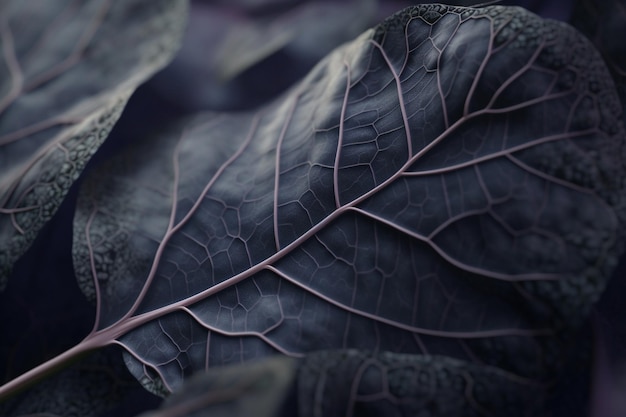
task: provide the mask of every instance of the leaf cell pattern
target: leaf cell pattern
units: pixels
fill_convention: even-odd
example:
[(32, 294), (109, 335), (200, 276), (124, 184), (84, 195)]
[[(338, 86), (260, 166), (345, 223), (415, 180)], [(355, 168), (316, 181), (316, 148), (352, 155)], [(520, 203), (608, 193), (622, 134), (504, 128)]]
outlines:
[[(620, 224), (624, 221), (624, 132), (611, 78), (591, 44), (567, 25), (542, 19), (522, 9), (495, 6), (479, 9), (425, 4), (404, 10), (328, 56), (295, 88), (257, 113), (202, 115), (120, 155), (90, 175), (81, 192), (75, 223), (75, 266), (83, 291), (98, 303), (98, 318), (90, 339), (114, 340), (125, 348), (128, 367), (152, 391), (169, 392), (195, 371), (254, 359), (278, 352), (297, 357), (312, 351), (358, 348), (374, 352), (435, 355), (498, 369), (510, 377), (545, 381), (555, 374), (566, 335), (584, 319), (603, 288), (621, 250)], [(157, 188), (164, 177), (171, 188)]]
[[(353, 350), (316, 352), (307, 356), (298, 369), (298, 415), (302, 417), (337, 416), (391, 416), (418, 415), (427, 417), (444, 416), (472, 416), (495, 415), (528, 416), (539, 414), (539, 406), (544, 395), (541, 385), (509, 375), (499, 370), (444, 357), (424, 355), (412, 355), (384, 352), (377, 354)], [(509, 394), (513, 392), (522, 394), (517, 396)]]
[[(88, 161), (108, 135), (133, 90), (168, 61), (176, 48), (182, 31), (186, 9), (184, 1), (140, 1), (116, 2), (108, 0), (55, 0), (44, 3), (23, 1), (4, 1), (0, 6), (0, 163), (2, 178), (0, 185), (0, 290), (6, 285), (13, 263), (29, 247), (40, 229), (52, 216)], [(131, 49), (124, 47), (130, 43), (136, 46)]]
[(626, 109), (626, 48), (618, 39), (625, 34), (625, 29), (621, 23), (626, 16), (626, 2), (622, 0), (614, 0), (598, 3), (582, 0), (577, 2), (571, 21), (572, 25), (578, 29), (590, 39), (601, 54), (608, 67), (615, 82), (618, 93), (623, 108)]

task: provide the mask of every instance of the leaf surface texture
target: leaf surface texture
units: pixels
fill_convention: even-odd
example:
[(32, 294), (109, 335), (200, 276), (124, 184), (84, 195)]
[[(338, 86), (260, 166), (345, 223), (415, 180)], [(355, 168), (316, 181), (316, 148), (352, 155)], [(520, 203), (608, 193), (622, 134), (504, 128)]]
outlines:
[(570, 331), (583, 322), (620, 255), (624, 212), (624, 145), (619, 102), (609, 74), (592, 45), (566, 24), (544, 20), (520, 8), (495, 6), (479, 9), (425, 4), (404, 10), (330, 54), (298, 85), (277, 100), (255, 113), (199, 115), (132, 147), (90, 174), (81, 191), (74, 227), (74, 264), (83, 292), (97, 302), (98, 316), (94, 331), (125, 346), (127, 367), (152, 392), (172, 392), (193, 372), (279, 353), (300, 357), (311, 351), (359, 348), (367, 351), (440, 356), (497, 369), (512, 380), (548, 381), (560, 367), (559, 354)]

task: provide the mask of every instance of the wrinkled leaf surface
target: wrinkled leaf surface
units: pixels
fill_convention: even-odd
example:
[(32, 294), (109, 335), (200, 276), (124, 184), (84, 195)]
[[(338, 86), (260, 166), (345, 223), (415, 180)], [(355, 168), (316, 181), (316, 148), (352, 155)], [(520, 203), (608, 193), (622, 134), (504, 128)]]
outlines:
[(53, 0), (44, 2), (11, 0), (1, 2), (0, 11), (0, 288), (4, 287), (13, 262), (27, 249), (40, 229), (54, 213), (71, 185), (78, 177), (88, 160), (107, 136), (133, 90), (169, 60), (177, 46), (186, 13), (185, 2), (181, 0), (169, 1)]
[(406, 9), (328, 56), (301, 83), (278, 100), (255, 113), (201, 115), (129, 150), (92, 173), (81, 191), (75, 220), (74, 261), (82, 290), (99, 305), (94, 336), (113, 338), (125, 348), (128, 368), (152, 391), (165, 392), (178, 388), (189, 374), (215, 366), (238, 363), (278, 352), (298, 357), (311, 351), (355, 348), (409, 354), (436, 355), (495, 368), (514, 379), (542, 381), (553, 378), (569, 331), (580, 324), (599, 295), (622, 247), (620, 229), (624, 215), (624, 133), (612, 79), (592, 45), (566, 24), (543, 20), (523, 9), (499, 7), (475, 9), (430, 5)]
[[(266, 417), (295, 416), (301, 417), (338, 416), (413, 416), (505, 415), (509, 416), (536, 415), (544, 393), (540, 385), (518, 378), (496, 369), (439, 356), (397, 354), (386, 352), (378, 354), (353, 350), (315, 351), (299, 361), (283, 356), (277, 356), (250, 363), (214, 368), (185, 382), (179, 391), (168, 397), (157, 411), (147, 413), (140, 417), (189, 417), (200, 416), (225, 417), (255, 415)], [(524, 393), (517, 396), (507, 394), (516, 391)]]

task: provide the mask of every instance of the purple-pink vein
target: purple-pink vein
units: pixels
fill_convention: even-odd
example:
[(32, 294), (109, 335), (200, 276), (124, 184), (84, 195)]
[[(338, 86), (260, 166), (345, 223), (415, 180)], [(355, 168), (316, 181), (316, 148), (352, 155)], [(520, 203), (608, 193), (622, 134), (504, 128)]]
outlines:
[(350, 65), (344, 60), (343, 64), (346, 70), (346, 88), (344, 94), (340, 115), (338, 139), (337, 147), (334, 164), (333, 175), (333, 179), (334, 195), (336, 208), (340, 208), (341, 204), (339, 189), (339, 174), (341, 151), (343, 147), (343, 143), (345, 120), (345, 116), (351, 82)]
[(284, 139), (299, 100), (299, 94), (293, 99), (293, 102), (290, 107), (278, 138), (276, 149), (274, 185), (273, 202), (273, 219), (274, 235), (276, 250), (280, 251), (281, 247), (278, 226), (279, 221), (278, 216), (278, 198), (280, 182), (280, 168), (281, 150)]

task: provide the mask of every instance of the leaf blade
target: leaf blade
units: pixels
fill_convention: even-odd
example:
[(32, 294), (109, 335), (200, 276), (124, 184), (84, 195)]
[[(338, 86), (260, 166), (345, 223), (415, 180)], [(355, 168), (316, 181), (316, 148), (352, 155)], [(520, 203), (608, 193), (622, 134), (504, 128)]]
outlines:
[[(188, 374), (210, 367), (262, 357), (274, 351), (299, 356), (313, 350), (357, 348), (400, 353), (435, 354), (495, 367), (527, 378), (544, 380), (558, 370), (563, 338), (584, 319), (616, 260), (624, 214), (622, 174), (623, 131), (611, 101), (617, 101), (607, 72), (590, 44), (565, 25), (541, 20), (522, 9), (497, 7), (470, 9), (431, 5), (408, 9), (327, 57), (297, 88), (256, 114), (202, 116), (177, 133), (162, 136), (160, 162), (142, 163), (140, 176), (128, 161), (132, 152), (120, 156), (117, 167), (131, 165), (129, 170), (105, 168), (85, 186), (77, 215), (75, 264), (86, 282), (100, 286), (100, 306), (117, 305), (115, 285), (101, 278), (98, 267), (110, 262), (105, 251), (84, 245), (87, 218), (98, 224), (107, 204), (119, 204), (136, 213), (144, 212), (151, 177), (164, 174), (170, 191), (161, 191), (159, 222), (136, 217), (123, 227), (128, 236), (149, 235), (149, 250), (126, 239), (114, 251), (143, 257), (143, 267), (131, 274), (117, 274), (120, 286), (138, 274), (132, 317), (113, 316), (96, 325), (96, 333), (116, 330), (117, 341), (128, 349), (128, 365), (140, 380), (174, 390)], [(586, 81), (598, 78), (609, 101), (598, 101)], [(575, 43), (592, 64), (581, 63), (561, 47)], [(573, 72), (583, 91), (579, 91), (566, 77)], [(93, 271), (83, 267), (101, 256)], [(124, 184), (108, 193), (106, 188), (117, 182)], [(114, 227), (122, 222), (113, 216), (108, 220)], [(556, 107), (559, 116), (547, 116)]]

